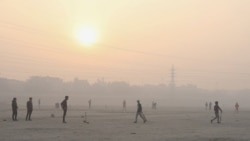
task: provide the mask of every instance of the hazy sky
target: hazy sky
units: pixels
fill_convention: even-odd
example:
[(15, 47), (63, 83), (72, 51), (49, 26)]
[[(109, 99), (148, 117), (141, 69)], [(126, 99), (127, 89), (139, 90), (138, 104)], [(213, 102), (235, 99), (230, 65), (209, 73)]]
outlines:
[[(169, 84), (171, 76), (169, 71), (174, 64), (176, 85), (194, 84), (201, 88), (216, 89), (229, 89), (250, 88), (250, 0), (211, 0), (207, 1), (195, 0), (40, 0), (0, 0), (0, 77), (4, 77), (25, 80), (31, 76), (35, 75), (60, 77), (66, 80), (73, 80), (76, 76), (80, 79), (86, 79), (93, 82), (99, 78), (103, 78), (107, 81), (121, 80), (135, 84), (157, 84), (162, 83)], [(98, 36), (97, 41), (91, 46), (86, 47), (78, 41), (76, 35), (80, 28), (88, 26), (93, 28)]]

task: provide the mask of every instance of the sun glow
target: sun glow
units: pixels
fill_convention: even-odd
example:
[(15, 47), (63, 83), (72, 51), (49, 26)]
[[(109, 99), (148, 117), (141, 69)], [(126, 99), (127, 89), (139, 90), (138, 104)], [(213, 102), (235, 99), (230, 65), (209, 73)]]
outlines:
[(84, 46), (89, 46), (94, 44), (97, 40), (97, 36), (96, 32), (93, 28), (89, 27), (83, 27), (85, 28), (81, 28), (77, 30), (77, 35), (76, 35), (78, 40), (82, 43), (80, 44), (86, 45)]

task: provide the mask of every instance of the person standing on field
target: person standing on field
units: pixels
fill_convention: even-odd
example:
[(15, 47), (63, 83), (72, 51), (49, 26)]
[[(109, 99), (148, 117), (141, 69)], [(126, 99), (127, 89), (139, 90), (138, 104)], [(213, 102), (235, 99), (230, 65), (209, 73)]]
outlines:
[(67, 96), (65, 96), (65, 98), (61, 103), (61, 107), (63, 110), (63, 121), (61, 122), (66, 123), (65, 119), (67, 111), (67, 101), (69, 97)]
[(13, 98), (12, 103), (12, 119), (13, 121), (17, 121), (17, 112), (18, 106), (17, 105), (16, 98)]
[(91, 109), (91, 100), (90, 98), (88, 102), (89, 106), (89, 109)]
[(238, 114), (239, 110), (239, 106), (238, 102), (236, 102), (235, 106), (235, 110)]
[(123, 111), (126, 112), (126, 100), (124, 100), (123, 103)]
[(208, 107), (208, 103), (206, 101), (205, 106), (207, 112)]
[(212, 102), (209, 102), (209, 110), (212, 110)]
[(27, 106), (27, 110), (26, 121), (28, 120), (31, 121), (31, 115), (33, 110), (32, 97), (30, 97), (28, 102), (27, 100), (26, 108)]

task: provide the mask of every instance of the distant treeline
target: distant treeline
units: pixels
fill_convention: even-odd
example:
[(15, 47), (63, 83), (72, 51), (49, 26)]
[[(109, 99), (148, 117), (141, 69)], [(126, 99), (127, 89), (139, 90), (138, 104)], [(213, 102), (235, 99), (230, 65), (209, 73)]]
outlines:
[(149, 106), (152, 101), (156, 101), (161, 105), (181, 105), (179, 106), (188, 105), (192, 106), (198, 104), (202, 105), (207, 101), (213, 101), (215, 100), (224, 101), (225, 105), (230, 105), (237, 101), (241, 103), (247, 103), (246, 99), (250, 98), (250, 90), (227, 91), (225, 90), (211, 90), (201, 89), (193, 85), (187, 85), (175, 87), (175, 86), (165, 84), (151, 85), (130, 85), (129, 83), (122, 81), (106, 82), (102, 79), (99, 79), (95, 82), (91, 84), (86, 80), (80, 80), (76, 78), (72, 81), (67, 82), (60, 78), (47, 76), (31, 76), (27, 81), (22, 81), (4, 78), (0, 78), (0, 93), (2, 102), (7, 99), (9, 101), (13, 97), (24, 97), (26, 98), (30, 96), (34, 97), (36, 99), (41, 99), (42, 102), (47, 103), (53, 104), (53, 103), (61, 100), (66, 95), (70, 96), (70, 100), (76, 104), (85, 104), (88, 99), (91, 99), (98, 102), (100, 104), (117, 104), (121, 103), (124, 99), (132, 101), (127, 103), (133, 104), (134, 100), (139, 99), (144, 100)]

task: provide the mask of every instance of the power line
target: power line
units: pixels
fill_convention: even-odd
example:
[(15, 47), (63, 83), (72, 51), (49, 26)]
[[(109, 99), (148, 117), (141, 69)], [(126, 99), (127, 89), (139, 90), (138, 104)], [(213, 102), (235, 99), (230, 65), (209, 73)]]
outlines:
[[(45, 65), (50, 68), (42, 68), (45, 69), (50, 69), (54, 67), (58, 67), (58, 63), (52, 62), (48, 56), (42, 56), (44, 57), (38, 56), (34, 57), (33, 54), (29, 56), (21, 56), (17, 53), (15, 54), (12, 52), (7, 53), (2, 51), (2, 56), (15, 59), (15, 61), (11, 62), (8, 60), (7, 64), (14, 64), (19, 66), (19, 68), (23, 68), (23, 64), (28, 65), (28, 63), (32, 62), (38, 64), (40, 67)], [(15, 39), (11, 39), (4, 37), (0, 37), (0, 41), (6, 42), (10, 44), (17, 44), (18, 47), (23, 46), (31, 48), (29, 49), (34, 49), (40, 52), (49, 53), (54, 55), (56, 54), (60, 55), (65, 53), (69, 54), (69, 57), (76, 55), (78, 53), (72, 52), (68, 52), (71, 51), (61, 48), (57, 47), (53, 48), (49, 47), (49, 45), (41, 44), (34, 43), (30, 41), (24, 41)], [(170, 56), (165, 54), (151, 52), (147, 52), (139, 50), (136, 50), (118, 47), (107, 45), (101, 44), (97, 44), (97, 46), (105, 47), (106, 48), (113, 49), (136, 54), (143, 54), (141, 55), (160, 57), (160, 59), (165, 58), (170, 58), (181, 59), (185, 61), (200, 62), (200, 59), (191, 58), (187, 58), (174, 56)], [(123, 73), (125, 72), (130, 73), (139, 73), (140, 69), (122, 68), (114, 68), (107, 66), (98, 66), (103, 70), (96, 70), (97, 66), (88, 66), (89, 73), (104, 73), (102, 72)], [(239, 72), (226, 72), (220, 71), (198, 70), (193, 70), (191, 71), (185, 70), (182, 75), (186, 75), (186, 77), (194, 78), (198, 75), (202, 75), (202, 73), (207, 73), (230, 74), (235, 74), (249, 77), (250, 73)], [(39, 36), (43, 35), (47, 36), (47, 35), (51, 37), (48, 32), (43, 32), (39, 30), (28, 27), (22, 26), (16, 24), (8, 25), (11, 23), (5, 23), (5, 27), (26, 32), (31, 34), (35, 34)], [(62, 67), (62, 69), (68, 73), (73, 72), (81, 72), (81, 70), (77, 70), (77, 68), (66, 68)], [(146, 73), (151, 75), (149, 76), (162, 75), (162, 73), (154, 72), (150, 72)], [(147, 71), (154, 71), (152, 64), (151, 65), (147, 67)], [(75, 66), (87, 65), (83, 63), (75, 62), (74, 65)], [(147, 63), (141, 62), (134, 65), (150, 65)], [(63, 39), (60, 35), (55, 37), (61, 41), (63, 41)], [(98, 56), (93, 54), (84, 53), (85, 55), (94, 56)], [(162, 65), (153, 64), (156, 67), (161, 68)], [(239, 64), (225, 64), (228, 65), (241, 65)], [(17, 70), (13, 70), (13, 72), (18, 72)], [(0, 22), (3, 26), (3, 21)], [(128, 65), (132, 66), (132, 63)], [(26, 73), (32, 73), (31, 71)], [(28, 59), (30, 62), (27, 62)], [(186, 74), (189, 73), (189, 76)], [(180, 76), (183, 77), (185, 76)], [(213, 79), (215, 78), (210, 78)]]

